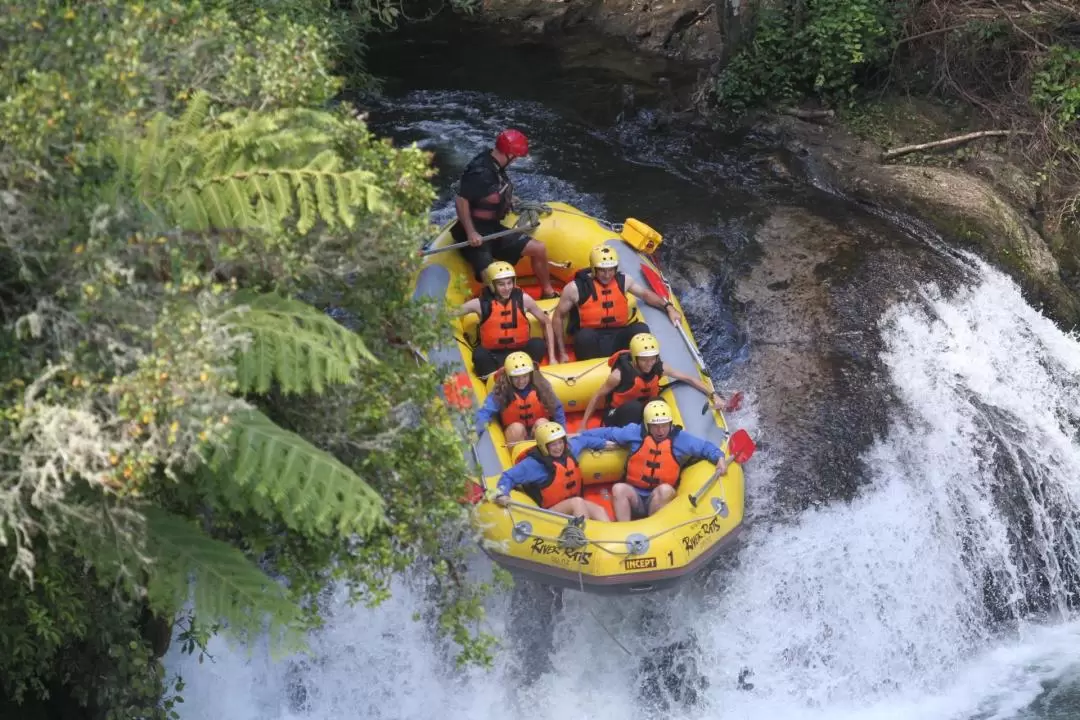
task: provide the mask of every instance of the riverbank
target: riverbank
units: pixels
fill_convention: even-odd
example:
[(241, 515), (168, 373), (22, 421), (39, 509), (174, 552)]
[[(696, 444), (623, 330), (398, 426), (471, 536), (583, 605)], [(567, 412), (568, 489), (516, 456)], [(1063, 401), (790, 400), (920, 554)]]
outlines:
[(734, 119), (706, 101), (715, 78), (740, 42), (745, 42), (753, 24), (750, 3), (704, 4), (695, 0), (664, 5), (620, 0), (583, 4), (543, 2), (539, 0), (487, 0), (482, 11), (462, 22), (494, 45), (508, 43), (543, 48), (544, 59), (578, 72), (602, 73), (612, 89), (597, 118), (647, 111), (654, 126), (691, 123), (698, 126), (738, 125), (744, 131), (769, 135), (788, 150), (796, 165), (777, 172), (799, 172), (863, 203), (929, 223), (950, 244), (975, 251), (1014, 278), (1032, 301), (1067, 330), (1080, 324), (1080, 240), (1048, 220), (1053, 213), (1041, 185), (1038, 168), (1000, 137), (981, 138), (943, 148), (908, 153), (887, 163), (880, 160), (884, 151), (995, 128), (992, 121), (971, 105), (896, 94), (859, 102), (838, 112), (790, 108), (786, 112), (754, 113)]

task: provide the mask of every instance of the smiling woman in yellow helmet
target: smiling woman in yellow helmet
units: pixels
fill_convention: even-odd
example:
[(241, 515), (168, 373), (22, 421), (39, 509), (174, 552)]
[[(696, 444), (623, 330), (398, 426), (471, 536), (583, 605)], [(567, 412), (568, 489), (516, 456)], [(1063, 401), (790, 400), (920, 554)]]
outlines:
[(726, 473), (728, 460), (719, 447), (684, 430), (673, 422), (671, 407), (664, 400), (653, 400), (644, 407), (642, 424), (633, 423), (622, 427), (597, 428), (590, 433), (628, 449), (624, 481), (612, 486), (613, 504), (616, 521), (625, 521), (650, 515), (658, 511), (675, 497), (683, 467), (704, 458)]
[(579, 271), (573, 280), (564, 287), (560, 301), (552, 317), (560, 362), (568, 361), (561, 330), (563, 317), (569, 318), (567, 334), (573, 337), (576, 358), (580, 360), (610, 356), (615, 351), (628, 348), (630, 339), (637, 334), (649, 332), (649, 326), (642, 322), (633, 322), (626, 294), (632, 294), (654, 307), (666, 310), (669, 320), (674, 324), (681, 323), (681, 316), (670, 301), (666, 301), (651, 290), (618, 271), (619, 260), (616, 251), (608, 245), (597, 245), (590, 253), (590, 267)]
[(566, 422), (565, 410), (547, 379), (541, 373), (532, 358), (526, 352), (516, 351), (507, 356), (502, 371), (497, 374), (492, 390), (476, 415), (476, 434), (482, 434), (493, 418), (498, 417), (503, 427), (507, 443), (511, 444), (520, 442), (532, 436), (534, 427), (546, 420), (552, 419), (564, 426)]
[(629, 350), (621, 350), (613, 354), (608, 361), (611, 371), (606, 381), (590, 400), (583, 414), (582, 427), (584, 427), (598, 405), (606, 409), (602, 424), (612, 428), (641, 422), (645, 403), (658, 397), (661, 390), (659, 381), (666, 375), (675, 380), (685, 382), (708, 396), (714, 408), (723, 409), (724, 399), (719, 393), (712, 391), (698, 379), (671, 368), (665, 368), (659, 356), (660, 350), (659, 342), (652, 334), (642, 333), (631, 339)]
[[(486, 286), (479, 297), (471, 299), (459, 307), (456, 316), (474, 313), (480, 315), (479, 344), (473, 350), (473, 369), (479, 376), (487, 376), (497, 371), (510, 353), (522, 349), (538, 363), (542, 361), (546, 350), (554, 358), (554, 343), (551, 322), (546, 314), (531, 297), (516, 286), (516, 272), (513, 266), (503, 261), (495, 261), (485, 269)], [(543, 329), (546, 340), (531, 337), (527, 313), (535, 317)]]
[(511, 489), (519, 489), (529, 495), (540, 507), (569, 515), (584, 516), (594, 520), (607, 521), (608, 517), (604, 508), (582, 498), (584, 482), (576, 457), (583, 451), (604, 449), (606, 441), (593, 433), (583, 433), (568, 440), (564, 427), (560, 423), (548, 421), (537, 426), (534, 432), (537, 446), (501, 475), (497, 485), (495, 503), (506, 506)]

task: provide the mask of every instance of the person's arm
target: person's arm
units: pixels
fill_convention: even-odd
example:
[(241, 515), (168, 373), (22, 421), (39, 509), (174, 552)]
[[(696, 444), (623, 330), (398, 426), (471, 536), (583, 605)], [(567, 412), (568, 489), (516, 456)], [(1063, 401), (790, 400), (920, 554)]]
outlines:
[(459, 195), (455, 197), (455, 206), (458, 220), (464, 229), (468, 241), (471, 246), (476, 247), (482, 244), (481, 237), (472, 223), (470, 201), (466, 198)]
[(613, 443), (620, 446), (627, 447), (641, 439), (641, 425), (632, 423), (625, 426), (619, 427), (603, 427), (586, 430), (579, 434), (579, 437), (589, 436), (598, 438), (606, 443)]
[(566, 352), (564, 336), (564, 319), (578, 301), (579, 297), (576, 283), (570, 282), (564, 286), (559, 302), (556, 307), (551, 320), (560, 362), (568, 362), (569, 358)]
[(570, 439), (570, 446), (574, 454), (578, 455), (585, 450), (604, 450), (608, 441), (597, 433), (589, 431), (585, 431)]
[(656, 308), (664, 310), (672, 324), (677, 325), (681, 323), (681, 315), (671, 302), (664, 299), (648, 288), (627, 276), (625, 284), (625, 291), (643, 300), (650, 305)]
[(484, 403), (477, 412), (475, 418), (475, 427), (478, 435), (482, 435), (493, 418), (497, 416), (500, 410), (497, 401), (495, 393), (491, 393), (487, 397)]
[(561, 401), (555, 396), (555, 415), (554, 420), (565, 428), (566, 426), (566, 416), (564, 407)]
[(479, 315), (481, 311), (480, 300), (479, 298), (474, 298), (459, 306), (452, 314), (455, 317), (466, 315), (472, 313)]
[(620, 371), (616, 369), (612, 369), (608, 377), (603, 384), (589, 401), (584, 411), (581, 426), (586, 427), (589, 419), (598, 402), (617, 387), (621, 377)]
[(674, 369), (669, 369), (665, 367), (665, 374), (677, 380), (680, 380), (689, 384), (697, 389), (709, 398), (711, 404), (714, 409), (723, 410), (724, 398), (719, 392), (710, 389), (698, 379), (690, 376)]
[(724, 456), (722, 450), (715, 444), (683, 430), (677, 435), (673, 444), (673, 449), (681, 456), (680, 463), (686, 458), (703, 458), (714, 464), (719, 463)]
[(496, 487), (496, 500), (501, 497), (508, 498), (510, 491), (519, 486), (539, 483), (546, 479), (546, 472), (543, 466), (532, 457), (528, 457), (502, 473)]
[(539, 322), (545, 335), (549, 359), (552, 363), (556, 361), (555, 348), (552, 329), (552, 322), (531, 296), (523, 294), (524, 306), (527, 312), (531, 313)]

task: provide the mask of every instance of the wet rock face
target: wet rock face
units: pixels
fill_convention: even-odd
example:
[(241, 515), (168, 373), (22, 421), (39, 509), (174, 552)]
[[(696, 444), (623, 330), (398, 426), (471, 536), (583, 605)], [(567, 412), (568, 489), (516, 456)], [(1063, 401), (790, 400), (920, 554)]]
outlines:
[(869, 444), (887, 431), (890, 390), (887, 371), (880, 362), (881, 336), (878, 322), (886, 309), (925, 282), (935, 281), (947, 291), (959, 273), (954, 264), (931, 248), (914, 240), (909, 244), (897, 244), (895, 231), (883, 219), (860, 215), (847, 222), (801, 208), (778, 206), (754, 234), (761, 255), (749, 272), (737, 278), (733, 295), (749, 341), (750, 360), (731, 385), (752, 388), (761, 417), (766, 420), (762, 439), (784, 459), (778, 470), (775, 500), (781, 512), (797, 513), (809, 506), (853, 498), (868, 475), (859, 456)]
[[(972, 173), (942, 167), (880, 164), (877, 158), (878, 148), (851, 138), (840, 129), (825, 128), (783, 117), (766, 128), (797, 158), (795, 174), (815, 183), (824, 183), (861, 202), (923, 220), (939, 232), (946, 242), (974, 250), (1012, 276), (1037, 305), (1044, 304), (1046, 311), (1066, 329), (1080, 324), (1080, 298), (1065, 276), (1058, 259), (1045, 239), (1035, 230), (1029, 214), (1016, 209), (1031, 207), (1024, 194), (1028, 186), (1014, 174), (1002, 178), (1000, 165), (993, 166), (998, 175), (983, 179)], [(986, 168), (985, 162), (972, 168), (976, 172)], [(1002, 186), (1015, 190), (1003, 195)]]
[(748, 0), (724, 0), (718, 3), (707, 0), (484, 0), (480, 19), (518, 23), (524, 32), (542, 34), (580, 25), (589, 25), (604, 35), (623, 39), (639, 50), (691, 62), (710, 62), (722, 53), (730, 22), (725, 21), (728, 16), (736, 17)]

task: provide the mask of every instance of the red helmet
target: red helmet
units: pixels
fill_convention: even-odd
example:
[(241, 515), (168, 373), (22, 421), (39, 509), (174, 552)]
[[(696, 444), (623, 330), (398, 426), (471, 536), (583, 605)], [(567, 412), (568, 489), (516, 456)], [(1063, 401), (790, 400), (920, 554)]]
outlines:
[(515, 129), (507, 129), (500, 133), (496, 139), (495, 148), (505, 155), (519, 157), (527, 156), (529, 151), (528, 140), (523, 133)]

